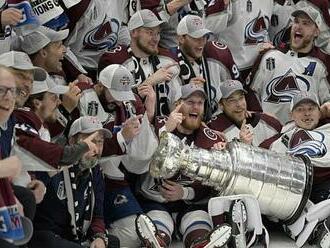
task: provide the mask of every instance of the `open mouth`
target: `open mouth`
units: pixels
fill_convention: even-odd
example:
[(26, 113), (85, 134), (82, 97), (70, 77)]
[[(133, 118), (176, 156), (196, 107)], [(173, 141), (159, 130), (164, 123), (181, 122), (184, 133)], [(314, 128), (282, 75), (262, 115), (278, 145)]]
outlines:
[(294, 39), (296, 40), (300, 40), (304, 37), (303, 36), (300, 32), (295, 32), (294, 35)]
[(313, 122), (313, 119), (307, 118), (309, 119), (304, 119), (301, 121), (307, 124), (309, 124)]
[(198, 119), (199, 118), (199, 114), (197, 113), (189, 113), (189, 117), (193, 119)]

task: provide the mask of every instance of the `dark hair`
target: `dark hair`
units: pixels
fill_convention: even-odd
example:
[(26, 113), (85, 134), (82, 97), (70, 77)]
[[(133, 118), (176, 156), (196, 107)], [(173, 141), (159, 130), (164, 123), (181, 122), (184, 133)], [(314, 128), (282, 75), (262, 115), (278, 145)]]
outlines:
[(42, 92), (40, 93), (35, 94), (31, 95), (30, 95), (25, 104), (25, 106), (30, 108), (33, 112), (35, 110), (34, 101), (34, 100), (38, 100), (42, 101), (44, 98), (44, 96), (46, 92)]

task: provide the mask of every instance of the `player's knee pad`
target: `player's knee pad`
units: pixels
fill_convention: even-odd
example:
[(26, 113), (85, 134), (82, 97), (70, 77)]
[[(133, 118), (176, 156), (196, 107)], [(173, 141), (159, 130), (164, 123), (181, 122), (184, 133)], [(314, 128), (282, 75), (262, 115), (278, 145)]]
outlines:
[[(312, 240), (320, 243), (321, 242), (326, 243), (330, 242), (328, 236), (329, 238), (329, 223), (328, 219), (330, 215), (330, 199), (314, 204), (310, 201), (307, 203), (305, 208), (301, 215), (296, 222), (291, 225), (287, 226), (287, 230), (292, 237), (296, 239), (296, 243), (298, 247), (302, 247), (308, 240)], [(327, 245), (323, 247), (328, 247)]]
[[(243, 232), (248, 232), (250, 237), (245, 246), (250, 247), (255, 244), (256, 241), (263, 243), (264, 246), (268, 247), (269, 241), (269, 237), (267, 231), (263, 225), (259, 205), (257, 200), (254, 196), (250, 195), (235, 195), (231, 196), (214, 197), (210, 199), (208, 205), (208, 211), (210, 215), (211, 219), (216, 219), (216, 217), (221, 216), (225, 220), (231, 219), (231, 223), (232, 227), (244, 225), (246, 230)], [(240, 213), (243, 214), (242, 219), (243, 223), (235, 223), (235, 215)], [(223, 223), (212, 223), (215, 225), (221, 224)], [(239, 204), (239, 209), (236, 209)], [(229, 219), (225, 216), (230, 216)], [(235, 229), (233, 228), (233, 234)], [(241, 233), (236, 235), (242, 235)]]
[(167, 234), (170, 238), (174, 230), (174, 223), (173, 219), (169, 213), (165, 211), (159, 210), (151, 210), (153, 211), (149, 211), (147, 214), (152, 220), (156, 226), (158, 230), (163, 232)]
[(189, 232), (199, 229), (202, 229), (210, 231), (213, 228), (211, 219), (209, 215), (206, 211), (200, 210), (195, 210), (197, 211), (192, 211), (187, 213), (182, 217), (180, 227), (180, 233), (184, 236)]

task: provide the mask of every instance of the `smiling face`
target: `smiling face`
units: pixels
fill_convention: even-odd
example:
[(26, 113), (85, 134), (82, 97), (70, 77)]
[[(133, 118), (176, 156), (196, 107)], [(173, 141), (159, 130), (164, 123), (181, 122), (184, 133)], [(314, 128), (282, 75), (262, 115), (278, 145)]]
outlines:
[(33, 71), (25, 70), (11, 69), (11, 71), (12, 71), (16, 81), (17, 93), (15, 105), (16, 108), (20, 108), (24, 106), (25, 103), (30, 95), (32, 90), (33, 76)]
[(44, 48), (45, 53), (44, 60), (45, 58), (44, 64), (45, 70), (50, 73), (57, 73), (62, 71), (62, 61), (64, 57), (66, 51), (66, 47), (63, 45), (62, 41), (58, 41), (56, 42), (52, 42), (49, 44)]
[(202, 37), (198, 38), (194, 38), (188, 35), (182, 35), (178, 37), (179, 41), (179, 44), (180, 48), (184, 53), (186, 56), (194, 60), (201, 58), (203, 54), (204, 48), (206, 44), (207, 40), (207, 36), (206, 35)]
[(246, 117), (247, 107), (246, 101), (244, 93), (240, 90), (233, 92), (228, 98), (222, 98), (220, 102), (220, 106), (221, 106), (225, 115), (227, 116), (234, 122), (238, 125), (241, 126), (241, 124)]
[(183, 115), (183, 120), (181, 124), (182, 127), (188, 130), (192, 131), (198, 129), (200, 126), (203, 118), (204, 110), (204, 105), (205, 99), (203, 95), (200, 93), (196, 92), (192, 94), (188, 97), (189, 98), (184, 99), (184, 103), (181, 107), (179, 113), (180, 111)]
[(160, 38), (160, 28), (161, 27), (158, 26), (150, 28), (142, 27), (138, 28), (132, 31), (131, 35), (132, 37), (132, 42), (136, 42), (136, 46), (139, 50), (147, 55), (157, 55), (158, 53), (158, 46)]
[(302, 101), (301, 103), (297, 104), (294, 108), (291, 113), (291, 117), (295, 122), (296, 126), (308, 130), (313, 130), (318, 125), (321, 115), (321, 113), (318, 105), (315, 103), (311, 101)]
[(293, 24), (291, 30), (291, 47), (294, 51), (299, 52), (306, 53), (310, 51), (312, 49), (314, 40), (319, 34), (319, 30), (316, 25), (307, 15), (301, 14), (294, 18)]
[(6, 122), (10, 116), (14, 109), (16, 93), (16, 87), (15, 78), (13, 74), (7, 69), (2, 67), (0, 67), (0, 122), (1, 124)]

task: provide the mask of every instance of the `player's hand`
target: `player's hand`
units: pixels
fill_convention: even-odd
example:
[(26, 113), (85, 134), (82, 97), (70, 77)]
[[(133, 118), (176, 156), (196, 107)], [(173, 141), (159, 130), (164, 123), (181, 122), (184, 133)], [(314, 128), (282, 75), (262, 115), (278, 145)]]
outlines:
[(96, 238), (95, 241), (94, 239), (90, 245), (90, 248), (106, 248), (105, 245), (104, 241), (100, 238)]
[(171, 71), (171, 67), (175, 66), (179, 66), (178, 65), (177, 63), (173, 63), (168, 65), (167, 65), (159, 69), (154, 73), (150, 76), (149, 76), (147, 80), (146, 80), (148, 84), (155, 85), (161, 82), (168, 81), (172, 80), (173, 76), (173, 72)]
[(246, 144), (250, 144), (251, 146), (253, 139), (253, 131), (249, 125), (246, 125), (246, 119), (244, 119), (242, 123), (241, 128), (239, 133), (239, 137), (240, 141)]
[(165, 124), (165, 127), (167, 132), (171, 132), (177, 128), (177, 126), (181, 124), (184, 118), (184, 116), (179, 111), (181, 107), (183, 104), (183, 102), (180, 103), (180, 104), (175, 107), (175, 108), (170, 114)]
[(79, 74), (77, 78), (78, 82), (86, 82), (92, 85), (93, 85), (93, 82), (91, 78), (83, 74)]
[(262, 42), (264, 43), (259, 43), (258, 45), (258, 49), (259, 53), (263, 53), (271, 49), (274, 49), (275, 48), (273, 44), (270, 42)]
[(4, 159), (0, 161), (0, 178), (9, 177), (9, 178), (13, 178), (21, 174), (22, 164), (20, 159), (16, 156), (11, 156), (9, 157)]
[(219, 150), (224, 150), (226, 148), (227, 142), (225, 141), (221, 141), (216, 143), (212, 146), (212, 149)]
[(182, 199), (184, 194), (183, 187), (183, 186), (175, 182), (168, 180), (164, 180), (162, 185), (160, 188), (160, 192), (163, 197), (168, 201), (171, 202), (175, 201), (180, 200)]
[(191, 78), (189, 82), (190, 83), (200, 86), (204, 84), (206, 82), (204, 78), (200, 76), (192, 78)]
[(74, 81), (74, 82), (69, 83), (69, 91), (65, 94), (63, 96), (62, 100), (62, 104), (66, 110), (70, 113), (76, 108), (79, 102), (81, 95), (81, 91), (77, 85), (78, 81)]
[(23, 18), (22, 11), (18, 9), (14, 8), (10, 8), (3, 10), (1, 14), (1, 23), (2, 27), (4, 27), (8, 25), (14, 26), (18, 24), (22, 19)]
[(144, 84), (139, 85), (138, 88), (138, 94), (143, 98), (145, 98), (144, 106), (145, 106), (149, 121), (152, 121), (154, 117), (155, 112), (156, 100), (156, 94), (153, 88), (150, 84), (142, 83)]
[(325, 102), (325, 103), (321, 105), (320, 109), (321, 113), (321, 118), (329, 118), (330, 116), (330, 102)]
[(86, 138), (82, 140), (83, 142), (87, 144), (89, 148), (89, 152), (91, 153), (91, 157), (92, 156), (98, 153), (98, 149), (95, 143), (94, 142), (95, 139), (98, 135), (98, 131), (95, 131), (95, 132), (91, 134)]
[(46, 192), (46, 188), (43, 182), (39, 180), (32, 180), (27, 186), (33, 193), (35, 197), (37, 205), (38, 204), (43, 200), (43, 199)]
[(123, 123), (122, 135), (126, 142), (129, 142), (136, 136), (140, 133), (141, 125), (140, 120), (141, 120), (143, 116), (142, 114), (137, 116), (131, 117)]

